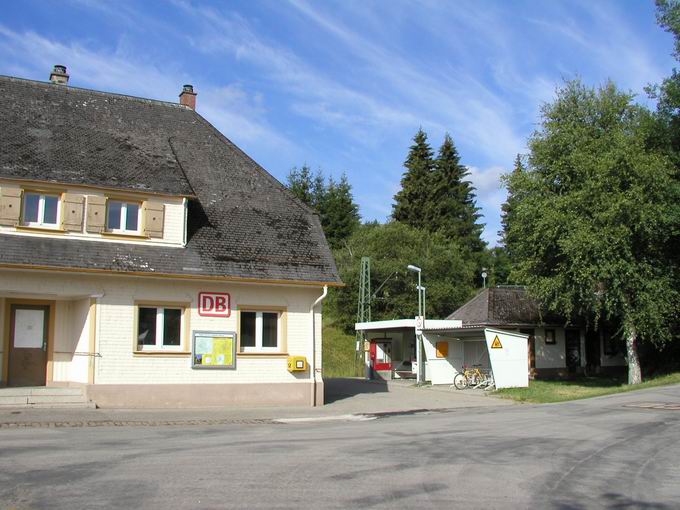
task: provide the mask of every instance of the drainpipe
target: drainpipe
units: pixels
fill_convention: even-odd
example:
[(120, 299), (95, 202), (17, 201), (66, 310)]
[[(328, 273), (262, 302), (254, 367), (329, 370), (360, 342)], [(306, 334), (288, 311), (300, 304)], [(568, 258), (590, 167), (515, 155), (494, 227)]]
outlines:
[(188, 232), (188, 226), (187, 222), (188, 218), (188, 200), (185, 196), (185, 198), (183, 198), (183, 224), (184, 222), (183, 229), (183, 247), (186, 247), (187, 243)]
[(325, 299), (328, 293), (328, 286), (324, 284), (322, 295), (317, 298), (310, 308), (312, 333), (311, 336), (312, 341), (310, 367), (310, 378), (312, 382), (312, 399), (311, 403), (312, 407), (316, 407), (316, 401), (317, 391), (316, 384), (317, 380), (316, 377), (316, 365), (315, 361), (316, 355), (316, 346), (315, 321), (314, 308)]

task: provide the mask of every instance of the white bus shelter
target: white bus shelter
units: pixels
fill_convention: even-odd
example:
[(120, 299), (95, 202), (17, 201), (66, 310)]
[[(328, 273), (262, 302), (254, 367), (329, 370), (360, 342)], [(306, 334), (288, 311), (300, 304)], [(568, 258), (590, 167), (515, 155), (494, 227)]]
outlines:
[(422, 322), (416, 319), (395, 320), (355, 323), (355, 329), (366, 333), (365, 360), (368, 374), (384, 378), (403, 373), (407, 369), (414, 373), (418, 382), (430, 381), (433, 385), (442, 384), (452, 384), (454, 376), (466, 366), (479, 366), (493, 371), (497, 388), (528, 386), (528, 335), (502, 330), (480, 327), (464, 327), (460, 320), (426, 320)]

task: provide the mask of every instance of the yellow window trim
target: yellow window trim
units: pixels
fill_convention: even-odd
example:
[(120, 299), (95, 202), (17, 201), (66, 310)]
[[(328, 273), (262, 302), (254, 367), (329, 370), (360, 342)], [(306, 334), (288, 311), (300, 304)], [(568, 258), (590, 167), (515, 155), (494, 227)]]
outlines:
[(106, 231), (101, 232), (102, 237), (121, 239), (136, 240), (147, 240), (151, 238), (148, 235), (140, 234), (125, 234), (117, 233)]
[(24, 225), (17, 225), (15, 228), (16, 231), (23, 232), (48, 233), (60, 235), (64, 235), (68, 232), (62, 228), (37, 227), (30, 226)]

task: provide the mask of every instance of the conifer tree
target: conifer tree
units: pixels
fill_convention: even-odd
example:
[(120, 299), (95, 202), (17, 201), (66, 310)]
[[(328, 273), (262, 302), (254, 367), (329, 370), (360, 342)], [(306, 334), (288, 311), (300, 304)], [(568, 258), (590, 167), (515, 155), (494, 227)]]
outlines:
[(351, 190), (351, 186), (345, 174), (343, 173), (338, 183), (331, 177), (325, 189), (324, 199), (319, 209), (322, 225), (328, 241), (332, 248), (336, 248), (340, 246), (344, 240), (350, 237), (360, 223), (360, 218), (357, 205), (354, 202)]
[(446, 133), (444, 141), (439, 151), (430, 180), (430, 192), (427, 209), (428, 213), (427, 228), (433, 232), (441, 232), (445, 237), (457, 241), (461, 247), (466, 247), (477, 253), (483, 251), (484, 243), (481, 238), (483, 225), (476, 222), (480, 217), (479, 210), (475, 202), (474, 188), (470, 181), (465, 179), (470, 175), (468, 169), (460, 163), (460, 157), (451, 137)]
[(315, 207), (315, 195), (318, 191), (315, 187), (315, 183), (312, 178), (311, 169), (305, 164), (299, 169), (293, 166), (288, 175), (286, 184), (288, 188), (297, 198), (310, 207)]
[[(510, 226), (513, 220), (514, 210), (519, 199), (514, 188), (512, 187), (508, 176), (504, 177), (507, 189), (507, 196), (506, 200), (501, 207), (501, 220), (502, 230), (499, 234), (503, 245), (510, 254), (512, 244), (512, 239), (510, 233)], [(517, 153), (512, 174), (517, 176), (526, 170), (520, 154)]]
[(433, 158), (433, 152), (427, 140), (427, 136), (421, 127), (413, 138), (414, 143), (410, 148), (409, 154), (404, 164), (406, 171), (403, 175), (401, 182), (402, 189), (395, 195), (392, 215), (394, 220), (401, 222), (416, 228), (426, 228), (428, 219), (428, 208), (430, 189), (430, 179), (434, 165)]
[(336, 248), (355, 231), (360, 222), (358, 207), (354, 200), (347, 176), (343, 173), (338, 183), (331, 176), (327, 182), (321, 170), (319, 170), (313, 175), (308, 165), (303, 165), (300, 169), (293, 167), (287, 177), (287, 187), (299, 199), (318, 213), (326, 237), (331, 247)]

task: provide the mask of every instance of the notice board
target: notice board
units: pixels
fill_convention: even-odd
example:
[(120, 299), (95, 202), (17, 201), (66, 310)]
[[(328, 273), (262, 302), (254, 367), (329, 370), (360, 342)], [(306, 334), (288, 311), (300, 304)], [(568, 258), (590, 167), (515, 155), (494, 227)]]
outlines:
[(225, 331), (194, 331), (192, 335), (192, 368), (201, 369), (236, 369), (236, 333)]

